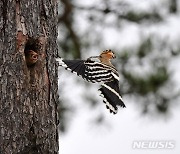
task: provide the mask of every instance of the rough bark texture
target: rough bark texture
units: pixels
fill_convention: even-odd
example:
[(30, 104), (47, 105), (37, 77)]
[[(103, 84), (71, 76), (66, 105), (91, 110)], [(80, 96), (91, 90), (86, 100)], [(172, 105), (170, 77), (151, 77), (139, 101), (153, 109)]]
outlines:
[[(56, 18), (57, 14), (57, 5), (55, 0), (0, 0), (0, 7), (0, 55), (0, 154), (14, 154), (18, 153), (21, 154), (29, 153), (27, 154), (38, 153), (46, 154), (53, 153), (58, 153), (58, 138), (57, 127), (58, 123), (57, 116), (57, 102), (58, 98), (57, 93), (57, 66), (55, 62), (55, 58), (57, 54), (57, 46), (56, 42), (57, 32), (57, 22)], [(27, 66), (26, 62), (25, 51), (32, 50), (38, 53), (38, 60), (33, 66)]]

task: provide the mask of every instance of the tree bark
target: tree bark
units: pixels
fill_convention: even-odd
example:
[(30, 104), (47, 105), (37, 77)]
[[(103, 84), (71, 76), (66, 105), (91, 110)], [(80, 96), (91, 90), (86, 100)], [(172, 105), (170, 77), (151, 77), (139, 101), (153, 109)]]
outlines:
[[(54, 0), (29, 0), (31, 1), (23, 0), (0, 0), (0, 51), (1, 49), (0, 58), (0, 154), (17, 154), (15, 153), (24, 154), (26, 153), (31, 154), (40, 153), (45, 154), (58, 153), (58, 127), (57, 104), (58, 100), (57, 89), (57, 66), (54, 58), (57, 56), (57, 46), (56, 42), (57, 34), (57, 2)], [(27, 65), (27, 57), (25, 53), (30, 51), (33, 51), (38, 54), (38, 61), (31, 65)]]

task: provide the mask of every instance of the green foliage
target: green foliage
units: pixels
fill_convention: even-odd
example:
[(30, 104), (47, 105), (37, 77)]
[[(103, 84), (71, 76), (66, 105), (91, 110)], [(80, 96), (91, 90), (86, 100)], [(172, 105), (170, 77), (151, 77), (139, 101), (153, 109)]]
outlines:
[(172, 0), (168, 3), (171, 3), (169, 5), (169, 9), (170, 13), (177, 13), (177, 0)]
[(146, 21), (153, 22), (158, 22), (162, 20), (162, 19), (158, 12), (154, 11), (152, 13), (140, 12), (142, 13), (137, 13), (133, 11), (129, 11), (126, 15), (120, 16), (118, 17), (125, 19), (129, 21), (136, 22), (138, 23)]
[(124, 77), (130, 86), (130, 88), (129, 88), (131, 92), (136, 93), (143, 96), (147, 95), (152, 92), (155, 93), (159, 90), (158, 89), (162, 87), (164, 83), (166, 83), (168, 81), (169, 77), (167, 70), (165, 67), (161, 67), (159, 68), (151, 74), (145, 77), (139, 77), (136, 75), (131, 74), (130, 72), (125, 72), (124, 70), (123, 75)]
[(153, 46), (152, 43), (151, 38), (146, 39), (148, 40), (143, 41), (139, 48), (137, 52), (137, 56), (138, 54), (139, 58), (143, 58), (144, 57), (150, 52), (153, 50), (152, 47)]

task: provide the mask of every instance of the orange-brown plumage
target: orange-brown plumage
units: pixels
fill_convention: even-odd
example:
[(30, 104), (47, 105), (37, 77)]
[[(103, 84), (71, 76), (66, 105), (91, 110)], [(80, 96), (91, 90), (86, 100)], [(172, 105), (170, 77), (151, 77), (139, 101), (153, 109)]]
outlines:
[(102, 52), (98, 57), (99, 60), (103, 63), (107, 65), (115, 67), (111, 64), (111, 61), (110, 60), (115, 58), (115, 53), (114, 55), (113, 51), (109, 50), (106, 50)]

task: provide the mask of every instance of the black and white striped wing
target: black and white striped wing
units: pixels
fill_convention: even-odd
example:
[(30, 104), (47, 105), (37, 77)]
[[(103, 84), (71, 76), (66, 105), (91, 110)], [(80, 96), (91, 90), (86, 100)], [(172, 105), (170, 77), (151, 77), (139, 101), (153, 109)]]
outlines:
[(106, 108), (110, 110), (110, 112), (116, 114), (118, 110), (118, 106), (120, 106), (124, 108), (125, 107), (126, 107), (123, 101), (120, 93), (119, 82), (119, 81), (115, 79), (116, 80), (110, 81), (112, 82), (107, 82), (102, 84), (100, 89), (98, 90), (102, 93), (99, 95), (103, 97), (103, 101), (106, 105)]
[(105, 82), (112, 81), (114, 77), (113, 78), (112, 69), (111, 67), (106, 65), (99, 62), (88, 60), (86, 62), (85, 60), (85, 65), (87, 69), (85, 71), (85, 76), (92, 82)]
[(85, 78), (85, 74), (86, 66), (84, 64), (84, 60), (63, 60), (62, 58), (60, 62), (59, 60), (59, 65), (64, 67), (65, 69), (69, 70), (73, 73), (78, 74), (76, 75), (83, 77), (81, 78)]
[(90, 82), (94, 82), (92, 83), (99, 82), (105, 82), (113, 80), (112, 69), (111, 71), (110, 67), (105, 67), (105, 65), (104, 65), (99, 62), (97, 62), (89, 60), (65, 60), (61, 59), (61, 63), (59, 59), (59, 65), (60, 65), (66, 68), (65, 69), (69, 70), (73, 73), (75, 73), (79, 76), (80, 76), (84, 79)]

